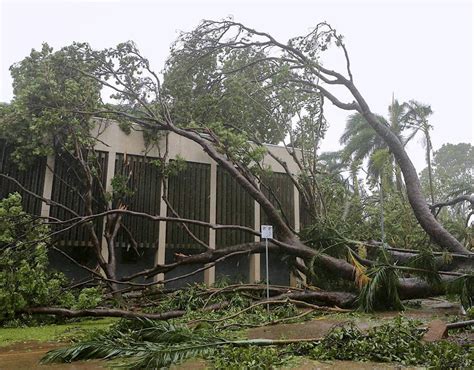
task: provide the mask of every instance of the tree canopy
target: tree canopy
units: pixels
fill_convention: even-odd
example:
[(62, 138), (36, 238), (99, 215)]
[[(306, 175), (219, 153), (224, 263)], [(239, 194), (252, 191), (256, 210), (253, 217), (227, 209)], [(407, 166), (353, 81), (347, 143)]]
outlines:
[[(432, 165), (433, 171), (433, 184), (436, 198), (442, 201), (447, 200), (461, 194), (468, 194), (474, 192), (474, 148), (470, 143), (448, 144), (441, 145), (441, 148), (434, 152)], [(421, 172), (420, 179), (425, 189), (428, 190), (428, 167)]]

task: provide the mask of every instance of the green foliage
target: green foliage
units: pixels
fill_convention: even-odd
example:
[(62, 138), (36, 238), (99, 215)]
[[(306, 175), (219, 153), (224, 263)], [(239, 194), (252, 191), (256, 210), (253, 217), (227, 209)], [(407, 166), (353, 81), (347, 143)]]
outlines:
[[(360, 113), (354, 113), (347, 120), (345, 130), (340, 139), (340, 143), (344, 145), (343, 153), (343, 157), (347, 159), (352, 156), (354, 160), (360, 160), (369, 158), (376, 150), (384, 149), (386, 145), (370, 126)], [(380, 122), (386, 125), (389, 125), (385, 118), (381, 116), (377, 116)]]
[(125, 199), (133, 196), (135, 192), (134, 189), (133, 189), (128, 186), (129, 178), (128, 176), (121, 174), (115, 174), (112, 179), (111, 181), (112, 193), (112, 198), (115, 199)]
[[(444, 145), (433, 154), (432, 168), (433, 174), (433, 182), (436, 199), (441, 202), (461, 193), (467, 193), (473, 190), (474, 178), (474, 172), (473, 168), (474, 158), (474, 147), (468, 143), (449, 144)], [(424, 189), (426, 194), (429, 194), (429, 189), (427, 167), (420, 173), (420, 180)]]
[(103, 298), (103, 293), (101, 288), (95, 287), (85, 288), (81, 290), (77, 298), (77, 302), (74, 304), (73, 308), (78, 310), (95, 308), (102, 302)]
[(97, 359), (112, 360), (118, 358), (123, 360), (119, 364), (120, 368), (137, 369), (157, 369), (166, 368), (173, 364), (178, 364), (189, 358), (206, 355), (211, 349), (212, 343), (201, 345), (193, 345), (171, 346), (164, 344), (159, 344), (148, 342), (137, 343), (133, 342), (126, 345), (122, 345), (100, 337), (101, 340), (96, 340), (89, 342), (84, 342), (70, 347), (66, 349), (61, 349), (50, 351), (42, 360), (43, 364), (59, 362), (68, 362), (91, 359)]
[(68, 348), (50, 351), (43, 360), (44, 363), (77, 361), (77, 360), (98, 358), (110, 360), (118, 357), (127, 359), (124, 364), (128, 368), (134, 369), (141, 368), (159, 368), (166, 367), (174, 363), (178, 363), (190, 357), (194, 357), (206, 353), (213, 344), (222, 342), (219, 336), (208, 331), (198, 329), (194, 330), (185, 325), (159, 321), (145, 320), (135, 320), (129, 321), (123, 320), (116, 324), (106, 333), (91, 335), (92, 339), (76, 344)]
[[(184, 289), (180, 289), (165, 295), (156, 306), (152, 310), (153, 313), (155, 311), (160, 312), (172, 310), (193, 310), (202, 307), (205, 303), (208, 298), (204, 295), (202, 293), (205, 288), (203, 285), (196, 284)], [(211, 303), (218, 303), (217, 299)]]
[[(263, 84), (258, 82), (256, 78), (271, 70), (270, 66), (263, 62), (248, 68), (242, 68), (249, 63), (262, 57), (262, 55), (251, 51), (245, 51), (221, 56), (216, 53), (211, 53), (196, 60), (185, 53), (173, 50), (171, 55), (166, 64), (163, 87), (172, 107), (172, 111), (176, 124), (184, 126), (207, 127), (211, 124), (223, 123), (222, 127), (229, 131), (231, 126), (257, 136), (264, 142), (277, 143), (284, 137), (279, 125), (277, 117), (269, 113), (274, 105), (271, 91), (263, 89)], [(218, 74), (224, 70), (237, 70), (241, 68), (240, 72), (231, 74), (223, 78)]]
[[(473, 365), (474, 357), (472, 352), (453, 343), (443, 341), (435, 343), (425, 343), (421, 341), (424, 331), (419, 329), (420, 322), (406, 319), (400, 316), (388, 323), (371, 328), (367, 332), (363, 332), (353, 325), (334, 328), (324, 339), (312, 342), (282, 345), (267, 339), (237, 339), (241, 333), (227, 329), (222, 330), (212, 325), (189, 325), (186, 318), (168, 322), (148, 320), (120, 320), (108, 330), (92, 333), (84, 340), (67, 348), (56, 349), (50, 352), (43, 358), (42, 363), (63, 362), (92, 359), (114, 360), (114, 365), (132, 369), (153, 369), (171, 366), (192, 358), (204, 358), (210, 367), (220, 369), (235, 369), (248, 368), (263, 369), (278, 368), (286, 365), (297, 356), (304, 356), (319, 360), (337, 360), (395, 362), (410, 366), (424, 366), (436, 368), (468, 368)], [(229, 312), (223, 312), (224, 317), (229, 316)], [(242, 320), (247, 321), (247, 315)], [(209, 314), (204, 314), (203, 319)]]
[[(304, 168), (299, 178), (301, 184), (310, 195), (308, 204), (314, 224), (306, 233), (311, 244), (320, 251), (339, 257), (344, 255), (344, 238), (355, 240), (380, 239), (380, 212), (384, 213), (386, 241), (398, 246), (414, 248), (426, 243), (425, 235), (419, 228), (400, 188), (396, 192), (393, 185), (399, 172), (385, 144), (359, 115), (350, 116), (342, 140), (346, 145), (342, 160), (351, 173), (352, 183), (335, 174), (327, 175), (329, 167), (318, 163), (318, 146), (327, 127), (323, 114), (323, 98), (317, 92), (317, 85), (311, 93), (302, 93), (302, 86), (314, 86), (314, 71), (319, 65), (318, 55), (332, 43), (341, 46), (342, 38), (326, 25), (321, 25), (324, 31), (315, 30), (307, 36), (290, 40), (288, 44), (299, 48), (308, 59), (308, 65), (300, 66), (291, 61), (296, 55), (283, 50), (273, 52), (271, 45), (248, 42), (254, 35), (245, 28), (240, 29), (236, 36), (242, 46), (229, 51), (224, 44), (213, 53), (208, 42), (221, 42), (220, 27), (213, 29), (213, 23), (204, 22), (195, 32), (183, 35), (173, 48), (165, 70), (163, 90), (151, 71), (149, 62), (141, 56), (133, 42), (122, 43), (115, 48), (94, 51), (86, 44), (74, 44), (55, 53), (47, 44), (11, 68), (14, 80), (15, 98), (10, 106), (0, 106), (0, 135), (16, 145), (15, 160), (22, 162), (27, 156), (51, 154), (57, 147), (80, 154), (94, 146), (96, 139), (91, 134), (91, 113), (102, 107), (116, 110), (115, 119), (131, 114), (135, 122), (145, 123), (145, 142), (152, 145), (161, 137), (160, 124), (163, 114), (163, 101), (168, 104), (173, 122), (179, 127), (202, 134), (234, 164), (246, 168), (258, 176), (263, 176), (267, 170), (259, 165), (266, 153), (265, 146), (248, 141), (278, 143), (285, 139), (301, 149)], [(386, 265), (379, 265), (367, 272), (370, 279), (361, 295), (364, 309), (373, 309), (375, 300), (388, 298), (388, 307), (400, 307), (395, 282), (397, 272)], [(376, 189), (361, 189), (357, 177), (358, 169), (364, 159), (368, 159), (375, 179), (382, 179), (385, 201), (383, 210)], [(381, 124), (389, 127), (402, 140), (403, 106), (394, 101), (390, 108), (390, 120), (378, 117)], [(113, 197), (124, 198), (134, 194), (127, 184), (127, 177), (118, 175), (112, 181)], [(188, 296), (160, 304), (189, 309), (202, 305), (202, 296)], [(166, 165), (163, 161), (154, 162), (166, 176), (181, 171), (184, 162), (178, 159)], [(103, 105), (100, 98), (101, 85), (119, 86), (112, 96), (115, 105)], [(413, 263), (428, 266), (431, 261), (426, 254)], [(87, 166), (97, 178), (98, 170), (88, 158)], [(409, 117), (411, 126), (418, 122), (418, 111)], [(120, 121), (120, 126), (130, 133), (130, 122)], [(73, 297), (64, 295), (71, 306)], [(426, 109), (422, 112), (425, 116), (431, 112)]]
[(437, 271), (436, 260), (432, 250), (428, 248), (421, 248), (418, 254), (413, 256), (408, 263), (408, 266), (413, 267), (417, 269), (425, 270), (426, 271), (417, 272), (418, 275), (433, 285), (437, 285), (441, 284), (441, 278)]
[(403, 309), (403, 305), (398, 294), (398, 283), (399, 275), (395, 269), (388, 265), (377, 265), (368, 269), (366, 273), (368, 280), (366, 284), (362, 286), (358, 298), (359, 308), (366, 312), (371, 312), (377, 309), (390, 309), (401, 310)]
[[(433, 189), (436, 202), (441, 202), (449, 200), (463, 194), (470, 194), (474, 192), (474, 172), (473, 168), (474, 158), (474, 148), (471, 144), (465, 143), (457, 144), (445, 144), (433, 154), (432, 169)], [(474, 248), (474, 227), (468, 224), (467, 217), (473, 209), (468, 202), (463, 202), (451, 207), (444, 207), (439, 214), (438, 218), (445, 228), (459, 240), (463, 241), (468, 248)], [(420, 174), (420, 179), (424, 192), (428, 196), (430, 192), (429, 183), (428, 168), (425, 168)]]
[(225, 346), (207, 357), (213, 363), (213, 368), (220, 369), (271, 369), (278, 368), (284, 365), (288, 362), (288, 355), (284, 356), (278, 348), (272, 347), (258, 347), (252, 346), (243, 348), (228, 346)]
[[(389, 245), (401, 248), (416, 249), (422, 249), (429, 244), (429, 239), (426, 233), (419, 224), (408, 202), (405, 198), (401, 197), (399, 193), (394, 191), (385, 191), (383, 205), (385, 240)], [(380, 233), (380, 198), (378, 193), (366, 209), (370, 219), (369, 228), (374, 229)], [(379, 240), (379, 237), (374, 238)]]
[[(86, 341), (64, 348), (51, 351), (42, 359), (42, 363), (67, 362), (90, 359), (121, 360), (120, 365), (126, 368), (135, 369), (153, 369), (167, 367), (173, 364), (178, 364), (189, 358), (201, 357), (213, 362), (216, 368), (236, 368), (248, 367), (264, 369), (283, 364), (288, 356), (282, 356), (276, 348), (269, 348), (261, 349), (251, 345), (256, 341), (248, 340), (232, 340), (228, 338), (217, 332), (207, 328), (199, 327), (192, 329), (185, 325), (165, 322), (154, 322), (150, 320), (138, 320), (136, 321), (123, 321), (113, 327), (108, 333), (95, 335), (93, 340)], [(259, 353), (255, 354), (257, 348)]]
[[(356, 182), (357, 187), (348, 186), (349, 179), (345, 180), (340, 178), (335, 174), (330, 175), (318, 176), (316, 179), (321, 197), (325, 204), (325, 210), (324, 217), (311, 220), (311, 224), (306, 226), (302, 233), (303, 240), (308, 240), (310, 244), (319, 249), (323, 249), (330, 254), (334, 251), (335, 256), (345, 256), (344, 239), (364, 241), (369, 240), (381, 240), (381, 205), (378, 185), (367, 188)], [(383, 206), (385, 241), (389, 245), (401, 248), (418, 249), (425, 247), (429, 241), (426, 234), (417, 221), (410, 205), (403, 195), (394, 189), (385, 187), (383, 197)], [(331, 170), (331, 160), (324, 156), (324, 169)]]
[(13, 317), (15, 313), (33, 305), (42, 305), (61, 300), (61, 288), (65, 279), (59, 274), (51, 274), (48, 268), (48, 260), (46, 247), (47, 237), (47, 228), (38, 223), (22, 210), (21, 197), (17, 192), (0, 201), (0, 321)]
[[(361, 161), (367, 159), (367, 173), (369, 178), (373, 181), (378, 181), (381, 177), (388, 188), (395, 189), (395, 171), (396, 167), (393, 155), (388, 150), (387, 144), (384, 141), (372, 128), (360, 113), (354, 113), (347, 119), (345, 130), (340, 139), (340, 143), (344, 145), (342, 152), (343, 161)], [(400, 104), (397, 100), (393, 100), (391, 105), (388, 107), (389, 115), (388, 121), (382, 116), (376, 115), (379, 122), (383, 125), (390, 127), (391, 131), (405, 144), (412, 138), (404, 138), (404, 132), (407, 128), (405, 121), (407, 112), (407, 107), (406, 103)]]
[[(200, 47), (208, 48), (197, 29), (189, 34), (183, 34), (173, 46), (165, 69), (164, 82), (164, 92), (170, 104), (174, 119), (177, 124), (209, 135), (216, 145), (217, 149), (235, 163), (249, 168), (250, 172), (258, 177), (262, 174), (262, 170), (258, 164), (265, 153), (265, 147), (261, 143), (277, 144), (285, 140), (290, 147), (297, 147), (306, 153), (303, 159), (304, 175), (309, 187), (315, 186), (311, 177), (320, 140), (324, 137), (327, 127), (323, 112), (324, 101), (317, 91), (306, 93), (299, 83), (288, 82), (301, 77), (288, 61), (274, 56), (269, 48), (257, 46), (231, 49), (225, 47), (203, 51)], [(237, 33), (245, 44), (253, 37), (250, 33), (245, 31)], [(215, 36), (222, 42), (221, 38), (212, 32), (204, 38)], [(199, 27), (205, 29), (208, 25), (204, 23)], [(293, 39), (297, 43), (309, 41)]]
[(178, 175), (180, 172), (185, 170), (187, 165), (186, 161), (183, 157), (178, 154), (172, 161), (165, 162), (163, 159), (157, 159), (151, 162), (157, 167), (158, 167), (162, 176), (166, 177)]
[(307, 349), (309, 357), (319, 360), (347, 360), (362, 361), (395, 362), (410, 366), (415, 364), (432, 368), (449, 369), (470, 368), (474, 363), (474, 353), (455, 344), (444, 341), (433, 343), (422, 343), (421, 338), (424, 333), (417, 329), (418, 322), (398, 317), (394, 322), (375, 327), (364, 333), (354, 326), (333, 329), (323, 340), (312, 348)]
[(22, 164), (36, 156), (52, 154), (54, 149), (59, 146), (74, 148), (73, 142), (79, 142), (83, 145), (90, 145), (93, 140), (90, 133), (91, 126), (90, 115), (80, 112), (93, 112), (100, 101), (100, 85), (94, 80), (86, 76), (78, 70), (79, 66), (86, 72), (90, 71), (92, 67), (83, 54), (77, 52), (79, 44), (75, 44), (55, 52), (47, 44), (43, 44), (41, 50), (32, 50), (31, 54), (20, 62), (15, 64), (10, 68), (13, 79), (14, 97), (8, 109), (2, 109), (0, 116), (0, 136), (6, 139), (15, 146), (14, 160)]
[(468, 307), (467, 314), (470, 319), (474, 319), (474, 307), (470, 307), (469, 309)]
[(84, 308), (91, 308), (96, 306), (102, 299), (101, 291), (96, 288), (86, 288), (81, 291), (77, 300), (72, 292), (65, 292), (66, 280), (63, 274), (50, 271), (47, 252), (48, 228), (24, 212), (21, 205), (21, 196), (17, 193), (13, 193), (0, 201), (0, 321), (11, 319), (18, 313), (30, 307), (48, 305), (61, 305), (65, 307)]
[(464, 275), (466, 276), (461, 276), (449, 282), (447, 288), (448, 292), (453, 293), (459, 295), (460, 301), (463, 307), (467, 310), (474, 306), (474, 275)]
[(262, 145), (257, 145), (253, 144), (248, 140), (252, 137), (246, 132), (227, 127), (226, 125), (219, 122), (213, 122), (206, 125), (208, 129), (212, 130), (213, 134), (218, 138), (215, 146), (218, 151), (226, 155), (232, 162), (241, 164), (251, 170), (255, 170), (256, 164), (262, 161), (267, 149)]

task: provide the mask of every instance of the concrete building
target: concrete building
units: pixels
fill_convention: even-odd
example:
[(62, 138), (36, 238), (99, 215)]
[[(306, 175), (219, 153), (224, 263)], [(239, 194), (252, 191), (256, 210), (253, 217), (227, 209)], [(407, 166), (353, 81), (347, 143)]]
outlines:
[[(170, 161), (179, 158), (186, 160), (186, 169), (174, 176), (170, 176), (166, 183), (168, 200), (182, 217), (223, 224), (239, 224), (251, 227), (259, 231), (261, 223), (266, 221), (259, 205), (241, 189), (239, 184), (217, 165), (196, 143), (170, 132), (168, 139), (168, 157)], [(165, 188), (157, 178), (156, 170), (152, 164), (154, 160), (161, 158), (166, 145), (164, 137), (157, 146), (147, 147), (142, 132), (134, 130), (127, 134), (115, 122), (99, 121), (95, 134), (99, 139), (96, 149), (100, 155), (103, 181), (107, 190), (112, 190), (112, 180), (114, 176), (123, 172), (125, 165), (133, 169), (131, 185), (139, 196), (131, 203), (129, 209), (163, 216), (170, 215), (170, 210), (162, 197)], [(130, 250), (130, 244), (122, 234), (118, 235), (119, 277), (159, 264), (171, 262), (175, 253), (192, 253), (196, 247), (177, 223), (156, 222), (126, 218), (123, 223), (138, 235), (137, 241), (140, 247), (140, 255)], [(38, 161), (33, 168), (25, 173), (16, 168), (8, 159), (5, 148), (0, 156), (0, 171), (17, 178), (24, 186), (46, 198), (67, 204), (73, 204), (79, 201), (65, 185), (70, 177), (68, 166), (57, 157), (49, 157)], [(218, 279), (224, 278), (231, 281), (259, 282), (264, 276), (264, 260), (259, 254), (232, 258), (186, 280), (169, 283), (170, 287), (180, 286), (190, 281), (203, 281), (207, 284), (212, 284)], [(264, 165), (269, 166), (274, 174), (271, 180), (272, 190), (279, 199), (292, 227), (298, 231), (300, 227), (300, 202), (298, 192), (282, 167), (274, 159), (267, 155), (264, 160)], [(229, 231), (218, 231), (194, 227), (193, 232), (213, 249), (250, 240), (258, 238), (241, 232)], [(86, 264), (88, 242), (82, 230), (73, 230), (62, 237), (58, 244)], [(270, 255), (270, 281), (275, 284), (289, 285), (290, 277), (286, 263), (278, 255)], [(61, 210), (24, 195), (25, 207), (32, 213), (61, 218)], [(60, 255), (51, 254), (52, 265), (78, 280), (83, 272)], [(285, 148), (268, 144), (268, 149), (287, 163), (292, 172), (297, 173), (297, 167)], [(0, 179), (0, 198), (17, 188), (4, 179)], [(166, 279), (194, 270), (196, 266), (178, 269), (166, 274)]]

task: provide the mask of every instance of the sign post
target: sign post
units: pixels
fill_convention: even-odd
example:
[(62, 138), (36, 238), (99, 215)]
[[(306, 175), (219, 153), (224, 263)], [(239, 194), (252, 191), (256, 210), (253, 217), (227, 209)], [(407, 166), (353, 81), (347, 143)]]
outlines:
[[(266, 261), (266, 273), (267, 295), (267, 302), (269, 299), (269, 262), (268, 243), (268, 239), (272, 239), (273, 237), (273, 227), (270, 225), (261, 225), (261, 237), (265, 239)], [(267, 312), (269, 312), (269, 303), (267, 303)]]

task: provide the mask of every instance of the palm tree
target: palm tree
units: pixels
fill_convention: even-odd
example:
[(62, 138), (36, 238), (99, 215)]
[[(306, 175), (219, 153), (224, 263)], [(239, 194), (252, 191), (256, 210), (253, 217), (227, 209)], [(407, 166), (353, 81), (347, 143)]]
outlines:
[(405, 104), (406, 110), (403, 120), (404, 128), (410, 128), (412, 131), (407, 140), (407, 142), (413, 138), (418, 132), (422, 132), (424, 139), (425, 153), (428, 170), (429, 185), (431, 201), (433, 205), (435, 202), (432, 177), (431, 158), (432, 144), (430, 135), (430, 131), (434, 127), (428, 123), (428, 118), (433, 112), (430, 106), (413, 100), (412, 100)]
[[(396, 164), (394, 156), (390, 151), (384, 140), (376, 133), (360, 113), (355, 113), (348, 118), (344, 132), (340, 139), (340, 143), (345, 145), (343, 151), (345, 159), (353, 163), (353, 161), (361, 162), (368, 158), (368, 163), (367, 174), (378, 181), (381, 211), (381, 239), (383, 244), (385, 242), (384, 221), (384, 188), (394, 189), (394, 179), (396, 188), (402, 198), (404, 195), (404, 186), (400, 169)], [(380, 123), (390, 128), (392, 132), (396, 135), (402, 144), (406, 146), (407, 140), (403, 137), (402, 132), (406, 126), (404, 119), (407, 113), (407, 108), (405, 104), (400, 104), (392, 95), (392, 104), (388, 107), (389, 115), (389, 122), (382, 116), (376, 115)]]
[[(394, 157), (389, 151), (387, 146), (382, 138), (377, 135), (360, 113), (354, 113), (347, 119), (345, 130), (340, 139), (340, 143), (345, 146), (342, 152), (345, 159), (355, 161), (362, 161), (368, 158), (368, 174), (376, 179), (384, 177), (384, 181), (388, 186), (392, 187), (394, 183), (393, 176), (384, 176), (382, 172), (389, 174), (395, 172), (395, 177), (397, 189), (401, 192), (403, 188), (400, 172), (395, 165)], [(404, 119), (407, 113), (405, 104), (401, 104), (396, 100), (392, 98), (392, 104), (388, 107), (389, 113), (389, 121), (382, 116), (377, 115), (379, 122), (389, 127), (399, 138), (404, 145), (406, 141), (402, 135), (405, 125)]]

